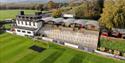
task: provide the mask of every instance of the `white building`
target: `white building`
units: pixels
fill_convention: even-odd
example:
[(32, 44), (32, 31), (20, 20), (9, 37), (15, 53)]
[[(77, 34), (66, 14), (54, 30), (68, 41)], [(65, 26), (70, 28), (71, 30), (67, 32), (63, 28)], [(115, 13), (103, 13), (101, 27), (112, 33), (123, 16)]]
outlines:
[(43, 23), (41, 19), (42, 17), (40, 13), (41, 12), (38, 12), (34, 15), (25, 15), (23, 11), (21, 11), (19, 15), (16, 16), (16, 23), (15, 30), (17, 35), (26, 36), (34, 36), (36, 33), (37, 35), (37, 33), (42, 26), (42, 22)]

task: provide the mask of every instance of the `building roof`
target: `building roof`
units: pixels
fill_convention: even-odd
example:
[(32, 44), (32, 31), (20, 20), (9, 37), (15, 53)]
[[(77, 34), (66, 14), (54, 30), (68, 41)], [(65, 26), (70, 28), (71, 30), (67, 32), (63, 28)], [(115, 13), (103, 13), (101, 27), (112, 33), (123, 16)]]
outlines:
[(37, 21), (41, 20), (42, 16), (45, 16), (42, 14), (38, 15), (34, 14), (26, 14), (22, 15), (17, 15), (16, 18), (17, 20), (24, 21), (33, 21), (37, 22)]
[(52, 21), (55, 21), (53, 22), (58, 23), (63, 22), (64, 18), (53, 18)]
[(15, 28), (27, 30), (34, 31), (38, 29), (36, 28), (32, 28), (19, 26), (15, 26)]
[(112, 29), (115, 31), (117, 31), (121, 33), (125, 33), (125, 29), (115, 28)]
[(87, 21), (86, 21), (82, 19), (77, 19), (79, 20), (75, 20), (74, 23), (78, 24), (85, 25)]
[(51, 17), (46, 17), (41, 19), (44, 20), (46, 22), (51, 21), (55, 18)]
[(63, 14), (63, 17), (67, 17), (72, 18), (75, 16), (72, 14)]
[(99, 27), (99, 23), (97, 21), (93, 20), (80, 19), (68, 18), (70, 19), (59, 18), (47, 17), (41, 19), (45, 21), (45, 22), (52, 21), (56, 22), (57, 23), (62, 22), (67, 23), (71, 23), (69, 24), (73, 23), (85, 25), (89, 25), (89, 24)]
[(88, 22), (87, 20), (86, 25), (93, 25), (99, 28), (99, 24), (98, 21), (92, 20), (89, 21)]
[(71, 18), (73, 19), (66, 19), (62, 21), (65, 23), (74, 23), (75, 19)]
[(30, 14), (27, 14), (23, 15), (17, 15), (18, 18), (19, 16), (22, 17), (42, 17), (42, 13), (41, 15)]
[(39, 20), (31, 19), (18, 19), (16, 20), (23, 21), (34, 22), (42, 22), (44, 20), (37, 19)]

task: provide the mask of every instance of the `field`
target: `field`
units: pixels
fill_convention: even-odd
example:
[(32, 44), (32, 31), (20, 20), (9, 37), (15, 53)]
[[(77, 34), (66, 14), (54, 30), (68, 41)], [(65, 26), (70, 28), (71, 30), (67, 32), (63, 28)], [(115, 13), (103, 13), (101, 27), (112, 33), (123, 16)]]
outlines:
[[(40, 41), (42, 42), (36, 41), (34, 41), (29, 38), (25, 37), (23, 37), (19, 36), (6, 33), (0, 33), (0, 63), (125, 63), (125, 61), (118, 60), (105, 57), (92, 53), (94, 54), (92, 54), (77, 50), (76, 50), (69, 48), (61, 46), (48, 42)], [(2, 20), (10, 18), (15, 18), (15, 17), (19, 12), (19, 10), (0, 10), (0, 20)], [(115, 41), (115, 46), (113, 43), (112, 45), (107, 43), (107, 41), (105, 45), (103, 42), (100, 44), (104, 44), (102, 46), (117, 48), (122, 49), (120, 50), (124, 50), (125, 49), (124, 44), (124, 42), (122, 45), (124, 46), (119, 46), (122, 44), (119, 44), (118, 47)], [(39, 53), (28, 48), (34, 45), (37, 45), (41, 47), (42, 47), (47, 49), (40, 53)], [(25, 13), (28, 14), (34, 13), (37, 10), (25, 10)], [(10, 27), (10, 25), (5, 25), (5, 26), (8, 30)]]
[(120, 51), (125, 52), (125, 40), (115, 39), (110, 40), (103, 38), (101, 38), (101, 41), (100, 46), (103, 47), (115, 50), (119, 50)]
[[(95, 54), (92, 54), (85, 52), (73, 49), (67, 47), (61, 46), (48, 42), (41, 41), (43, 42), (35, 41), (31, 40), (30, 38), (24, 37), (19, 36), (10, 34), (8, 33), (3, 33), (1, 34), (0, 35), (0, 63), (124, 63), (124, 61), (113, 59), (105, 57), (100, 56)], [(37, 45), (41, 47), (46, 48), (46, 50), (42, 51), (44, 52), (39, 53), (28, 48), (32, 46), (33, 45)]]
[[(19, 11), (21, 10), (0, 10), (0, 20), (8, 19), (13, 18), (15, 18), (18, 13), (19, 15)], [(30, 14), (35, 12), (37, 10), (24, 10), (26, 14)]]

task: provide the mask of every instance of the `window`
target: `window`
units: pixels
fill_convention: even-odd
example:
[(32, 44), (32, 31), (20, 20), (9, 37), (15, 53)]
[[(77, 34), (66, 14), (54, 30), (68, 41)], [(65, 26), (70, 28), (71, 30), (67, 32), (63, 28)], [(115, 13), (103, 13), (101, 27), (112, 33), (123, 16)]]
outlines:
[(27, 21), (25, 21), (25, 25), (27, 25)]
[(21, 18), (21, 16), (18, 16), (18, 18)]
[(26, 32), (29, 34), (31, 34), (31, 32)]
[(29, 17), (26, 17), (26, 19), (29, 19)]
[(25, 33), (25, 31), (21, 31), (24, 33)]
[(20, 24), (20, 21), (18, 21), (18, 24)]
[(22, 24), (23, 26), (23, 21), (21, 22)]
[(31, 21), (33, 18), (34, 17), (30, 17)]
[(30, 27), (31, 26), (31, 22), (29, 22)]
[(36, 17), (33, 18), (36, 19)]
[(35, 22), (33, 22), (33, 26), (35, 26)]
[(17, 32), (20, 32), (20, 30), (17, 30)]

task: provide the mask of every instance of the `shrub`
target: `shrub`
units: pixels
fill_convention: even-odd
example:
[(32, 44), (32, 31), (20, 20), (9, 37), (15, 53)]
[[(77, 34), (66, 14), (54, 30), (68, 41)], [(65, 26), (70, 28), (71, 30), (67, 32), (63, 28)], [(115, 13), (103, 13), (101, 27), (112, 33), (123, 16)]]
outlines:
[(111, 55), (113, 51), (109, 49), (108, 52), (109, 53), (111, 53)]
[(55, 18), (61, 17), (62, 13), (62, 10), (58, 9), (56, 11), (55, 9), (52, 13), (52, 16)]
[(123, 54), (124, 58), (125, 56), (125, 51)]
[(115, 49), (113, 53), (116, 55), (120, 55), (120, 51), (116, 50)]
[(105, 51), (106, 48), (104, 47), (100, 47), (100, 51)]

